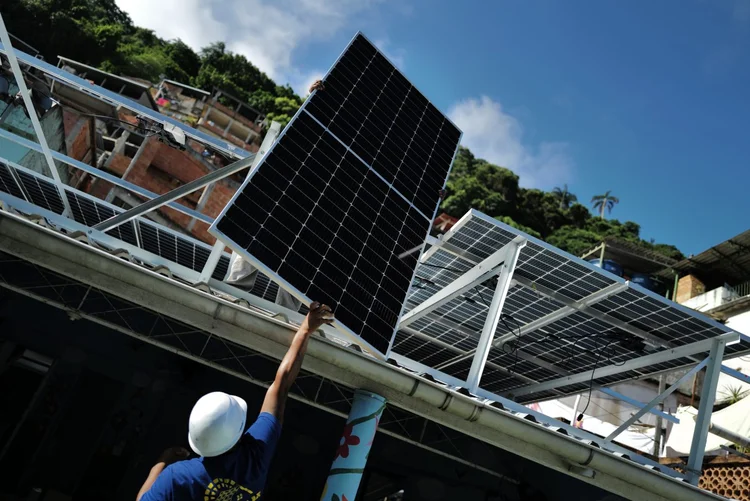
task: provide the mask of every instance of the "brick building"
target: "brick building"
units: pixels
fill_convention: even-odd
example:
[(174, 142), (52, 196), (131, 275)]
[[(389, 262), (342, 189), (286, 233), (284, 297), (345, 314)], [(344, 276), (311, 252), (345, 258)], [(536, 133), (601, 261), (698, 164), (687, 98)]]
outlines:
[[(57, 85), (50, 88), (51, 95), (61, 102), (66, 154), (160, 195), (233, 162), (224, 155), (207, 148), (199, 142), (188, 139), (183, 150), (167, 144), (151, 131), (145, 130), (128, 110), (112, 107), (97, 99), (93, 108), (88, 94), (72, 88)], [(201, 131), (221, 138), (248, 151), (257, 152), (262, 138), (264, 116), (246, 104), (218, 90), (213, 94), (169, 80), (162, 81), (157, 88), (148, 88), (140, 81), (112, 75), (65, 58), (60, 58), (60, 66), (123, 94), (141, 104), (191, 125)], [(246, 171), (184, 197), (179, 203), (215, 218), (239, 188)], [(72, 168), (66, 173), (72, 186), (123, 208), (129, 208), (141, 203), (143, 199), (102, 179), (90, 176)], [(211, 245), (215, 239), (207, 233), (207, 225), (171, 208), (165, 207), (147, 216), (164, 225), (191, 235)], [(233, 104), (231, 109), (221, 102)]]

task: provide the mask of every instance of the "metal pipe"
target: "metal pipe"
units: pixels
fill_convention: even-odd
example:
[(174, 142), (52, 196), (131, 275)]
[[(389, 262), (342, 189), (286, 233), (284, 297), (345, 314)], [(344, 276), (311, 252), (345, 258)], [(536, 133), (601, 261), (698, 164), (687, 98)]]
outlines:
[(2, 15), (0, 15), (0, 39), (5, 47), (6, 55), (16, 80), (16, 84), (22, 97), (38, 141), (55, 184), (59, 192), (62, 203), (64, 207), (64, 215), (72, 218), (72, 211), (66, 196), (64, 186), (51, 155), (51, 150), (47, 142), (45, 135), (38, 117), (17, 58), (9, 37)]
[[(653, 451), (653, 455), (658, 458), (661, 452), (662, 428), (662, 419), (660, 415), (657, 415), (656, 420), (655, 427), (655, 431)], [(663, 374), (659, 376), (658, 383), (658, 394), (662, 394), (665, 390), (665, 377)], [(659, 411), (663, 412), (664, 409), (663, 400), (658, 403)]]
[(245, 159), (239, 160), (228, 166), (210, 173), (202, 177), (185, 184), (167, 193), (150, 200), (99, 223), (91, 228), (104, 232), (145, 214), (151, 211), (175, 201), (190, 193), (222, 179), (230, 176), (250, 166), (254, 159), (255, 154)]
[[(712, 422), (708, 426), (708, 432), (729, 441), (739, 446), (750, 448), (750, 438), (741, 435), (725, 428)], [(693, 419), (697, 421), (697, 415)]]
[(659, 394), (622, 424), (608, 436), (606, 438), (607, 441), (611, 441), (628, 428), (628, 427), (636, 422), (652, 408), (661, 401), (679, 388), (679, 386), (693, 374), (696, 373), (709, 363), (710, 356), (693, 368), (674, 383), (667, 389)]

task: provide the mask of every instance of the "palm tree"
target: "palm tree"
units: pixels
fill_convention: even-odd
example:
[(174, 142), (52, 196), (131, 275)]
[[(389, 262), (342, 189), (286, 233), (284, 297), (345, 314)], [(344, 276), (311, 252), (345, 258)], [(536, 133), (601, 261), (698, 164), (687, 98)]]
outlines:
[(573, 203), (577, 202), (577, 196), (574, 194), (568, 191), (567, 184), (564, 184), (563, 188), (557, 187), (553, 189), (552, 193), (559, 201), (561, 210), (569, 208)]
[(604, 213), (606, 208), (611, 214), (611, 211), (616, 204), (619, 203), (619, 199), (611, 194), (611, 190), (609, 190), (602, 195), (597, 195), (592, 197), (591, 201), (592, 205), (595, 210), (599, 210), (601, 219), (604, 219)]

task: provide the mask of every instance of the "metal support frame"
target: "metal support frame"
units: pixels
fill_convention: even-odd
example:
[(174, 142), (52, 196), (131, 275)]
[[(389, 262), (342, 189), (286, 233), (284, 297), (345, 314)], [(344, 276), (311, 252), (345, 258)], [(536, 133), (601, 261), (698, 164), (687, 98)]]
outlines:
[[(729, 441), (739, 446), (746, 448), (750, 448), (750, 438), (741, 435), (719, 425), (712, 422), (709, 425), (708, 432), (714, 435)], [(696, 415), (695, 419), (697, 419)]]
[[(281, 125), (277, 122), (273, 121), (270, 126), (258, 151), (255, 155), (246, 178), (252, 175), (255, 170), (267, 151), (269, 151), (281, 131)], [(218, 263), (225, 247), (224, 243), (217, 239), (200, 275), (200, 281), (206, 283), (211, 278)]]
[(686, 381), (695, 374), (706, 366), (710, 360), (709, 356), (686, 373), (668, 388), (659, 394), (623, 423), (606, 438), (607, 441), (611, 441), (637, 421), (650, 410), (679, 388), (682, 383)]
[(686, 468), (687, 480), (692, 484), (697, 486), (700, 479), (708, 432), (711, 420), (721, 368), (721, 362), (727, 340), (722, 336), (715, 339), (708, 358), (702, 392), (689, 456)]
[(26, 85), (24, 76), (13, 48), (2, 15), (0, 15), (0, 40), (5, 48), (5, 52), (9, 62), (18, 87), (34, 129), (38, 141), (55, 184), (59, 192), (64, 208), (64, 216), (72, 216), (72, 211), (66, 196), (64, 186), (51, 155), (51, 150), (48, 144), (31, 98), (30, 92)]
[(699, 341), (678, 347), (661, 351), (627, 361), (623, 364), (617, 366), (613, 365), (594, 369), (530, 386), (522, 387), (507, 392), (515, 397), (532, 394), (574, 384), (585, 382), (590, 380), (594, 377), (600, 378), (623, 372), (634, 370), (652, 365), (709, 351), (717, 340), (729, 344), (739, 341), (739, 333), (726, 333), (718, 337)]
[[(673, 345), (636, 327), (630, 325), (625, 322), (598, 311), (587, 305), (579, 305), (579, 310), (597, 319), (621, 329), (642, 339), (648, 344), (660, 348), (673, 349)], [(472, 253), (459, 248), (450, 243), (449, 239), (455, 231), (458, 231), (457, 226), (465, 224), (467, 220), (463, 219), (441, 238), (427, 242), (432, 246), (424, 255), (433, 255), (439, 248), (472, 264), (482, 261), (480, 257)], [(517, 276), (513, 280), (522, 286), (532, 289), (537, 293), (571, 307), (578, 302), (524, 278)], [(722, 372), (750, 384), (750, 377), (722, 365)], [(468, 351), (466, 355), (462, 355), (441, 364), (437, 368), (443, 368), (471, 357)], [(740, 338), (746, 341), (746, 336), (740, 334)], [(599, 250), (598, 246), (593, 252)], [(519, 358), (523, 357), (519, 353)]]
[(501, 265), (509, 261), (519, 244), (526, 241), (523, 237), (517, 237), (512, 242), (497, 251), (455, 280), (450, 284), (403, 316), (400, 323), (401, 327), (406, 326), (421, 318), (460, 295), (474, 287), (501, 273), (502, 269)]
[(239, 160), (225, 167), (216, 170), (200, 178), (194, 180), (164, 194), (143, 203), (97, 224), (93, 228), (100, 231), (107, 231), (133, 219), (177, 200), (188, 194), (236, 173), (249, 167), (254, 161), (255, 155)]
[[(659, 409), (648, 408), (646, 403), (641, 402), (621, 393), (620, 393), (609, 388), (601, 388), (597, 388), (597, 390), (616, 399), (627, 403), (639, 409), (647, 408), (647, 412), (647, 413), (654, 414), (657, 418), (666, 420), (676, 424), (680, 423), (680, 419)], [(663, 392), (665, 388), (662, 388), (659, 394)]]
[[(215, 149), (236, 159), (245, 158), (249, 155), (247, 151), (227, 141), (222, 141), (215, 137), (193, 128), (175, 119), (161, 114), (126, 97), (93, 84), (60, 68), (20, 51), (15, 50), (18, 60), (29, 66), (40, 70), (45, 73), (53, 80), (95, 97), (104, 102), (116, 107), (122, 107), (156, 122), (177, 127), (184, 132), (187, 137), (209, 145)], [(8, 49), (4, 41), (0, 47), (0, 53), (7, 53)]]
[[(52, 157), (57, 160), (87, 173), (95, 177), (100, 178), (135, 194), (150, 199), (156, 198), (160, 196), (135, 184), (129, 182), (121, 178), (90, 166), (56, 151), (52, 151)], [(27, 148), (41, 152), (40, 145), (8, 131), (0, 129), (0, 138), (9, 140)], [(189, 216), (210, 225), (214, 219), (176, 202), (169, 202), (169, 207)]]
[(467, 380), (468, 390), (473, 393), (477, 391), (497, 328), (513, 275), (521, 249), (526, 245), (526, 240), (517, 238), (506, 246), (504, 261), (500, 268), (500, 272), (498, 276), (496, 289), (489, 307), (487, 315), (474, 357), (472, 362)]
[[(652, 468), (657, 467), (657, 463), (644, 456), (638, 454), (634, 455), (631, 451), (622, 447), (615, 443), (602, 442), (601, 437), (596, 436), (582, 429), (576, 428), (571, 424), (565, 423), (514, 401), (480, 388), (476, 391), (476, 396), (489, 402), (496, 402), (509, 411), (531, 417), (539, 423), (551, 428), (565, 430), (569, 435), (596, 443), (601, 443), (604, 449), (619, 454), (627, 455), (641, 464), (646, 465)], [(459, 379), (393, 352), (390, 357), (401, 366), (418, 373), (430, 376), (436, 380), (455, 388), (463, 387), (465, 383)], [(674, 470), (670, 470), (670, 475), (677, 478), (684, 478), (683, 474)]]

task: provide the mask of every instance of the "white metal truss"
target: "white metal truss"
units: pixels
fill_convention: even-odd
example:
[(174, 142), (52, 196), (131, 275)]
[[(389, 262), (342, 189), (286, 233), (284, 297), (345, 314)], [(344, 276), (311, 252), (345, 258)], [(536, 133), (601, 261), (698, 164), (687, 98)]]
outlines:
[[(153, 199), (159, 197), (159, 195), (114, 175), (110, 174), (105, 171), (91, 166), (72, 158), (59, 152), (51, 151), (53, 159), (64, 163), (82, 171), (92, 176), (100, 178), (114, 185), (122, 188), (142, 197), (149, 199)], [(168, 202), (167, 206), (177, 211), (210, 225), (213, 221), (213, 218), (179, 203), (175, 202)], [(43, 152), (39, 144), (0, 128), (0, 138), (9, 140), (34, 151)]]
[[(590, 307), (590, 305), (580, 305), (578, 310), (599, 320), (621, 329), (642, 339), (645, 343), (658, 348), (671, 349), (675, 347), (670, 343), (653, 335)], [(472, 264), (476, 264), (482, 261), (481, 257), (452, 245), (449, 241), (449, 237), (455, 232), (450, 231), (434, 242), (432, 247), (424, 253), (431, 252), (430, 256), (439, 249), (443, 250)], [(577, 302), (569, 298), (532, 281), (516, 275), (512, 279), (517, 283), (532, 290), (536, 293), (554, 300), (563, 304), (567, 307), (572, 307)], [(750, 377), (743, 374), (722, 364), (721, 372), (736, 378), (741, 381), (750, 383)], [(470, 351), (466, 354), (441, 364), (438, 368), (443, 368), (471, 357)], [(747, 335), (738, 334), (743, 341), (750, 342)], [(469, 222), (463, 218), (452, 230), (456, 229), (459, 224)], [(693, 358), (697, 364), (700, 360), (691, 356), (687, 358)], [(519, 358), (524, 358), (525, 354), (519, 353)], [(540, 366), (545, 367), (534, 360), (530, 360)], [(601, 369), (597, 369), (597, 376), (601, 373)], [(560, 371), (552, 369), (555, 373)]]
[(593, 377), (600, 378), (623, 372), (634, 370), (652, 365), (709, 351), (712, 347), (715, 340), (721, 340), (727, 344), (738, 343), (740, 338), (738, 333), (726, 333), (716, 338), (707, 339), (670, 349), (661, 351), (627, 361), (620, 365), (612, 365), (594, 369), (530, 386), (523, 387), (512, 390), (508, 393), (515, 397), (532, 394), (591, 380)]
[[(24, 64), (42, 71), (53, 80), (95, 97), (115, 107), (121, 107), (129, 110), (137, 115), (145, 117), (155, 122), (175, 127), (183, 132), (188, 137), (205, 144), (235, 159), (247, 158), (249, 152), (231, 143), (202, 132), (179, 121), (161, 114), (126, 97), (93, 84), (62, 69), (20, 51), (16, 50), (15, 53), (19, 61)], [(5, 41), (0, 46), (0, 53), (9, 53)]]
[(0, 15), (0, 40), (5, 47), (5, 52), (10, 65), (25, 106), (33, 127), (44, 157), (51, 175), (58, 190), (64, 207), (64, 215), (71, 216), (72, 212), (64, 191), (64, 184), (61, 179), (51, 155), (51, 152), (31, 98), (30, 92), (26, 85), (24, 76), (19, 65), (15, 50), (13, 48), (2, 15)]
[(517, 237), (512, 243), (503, 247), (475, 266), (437, 293), (405, 314), (401, 319), (400, 326), (406, 326), (419, 319), (476, 286), (501, 273), (501, 265), (508, 262), (513, 258), (518, 246), (526, 240), (522, 237)]
[(497, 278), (497, 284), (478, 343), (467, 380), (469, 392), (476, 392), (478, 388), (492, 343), (500, 318), (521, 249), (526, 245), (526, 240), (521, 237), (517, 237), (506, 247), (504, 260)]
[(721, 371), (721, 362), (727, 341), (720, 336), (714, 342), (707, 360), (707, 367), (703, 383), (703, 387), (688, 460), (686, 470), (688, 481), (697, 486), (702, 473), (703, 461), (712, 414), (715, 401), (718, 382)]
[(637, 412), (624, 422), (615, 430), (606, 437), (606, 441), (611, 441), (635, 423), (644, 415), (665, 399), (680, 387), (684, 382), (688, 380), (707, 365), (710, 359), (708, 357), (683, 375), (668, 388), (659, 394), (646, 404)]

